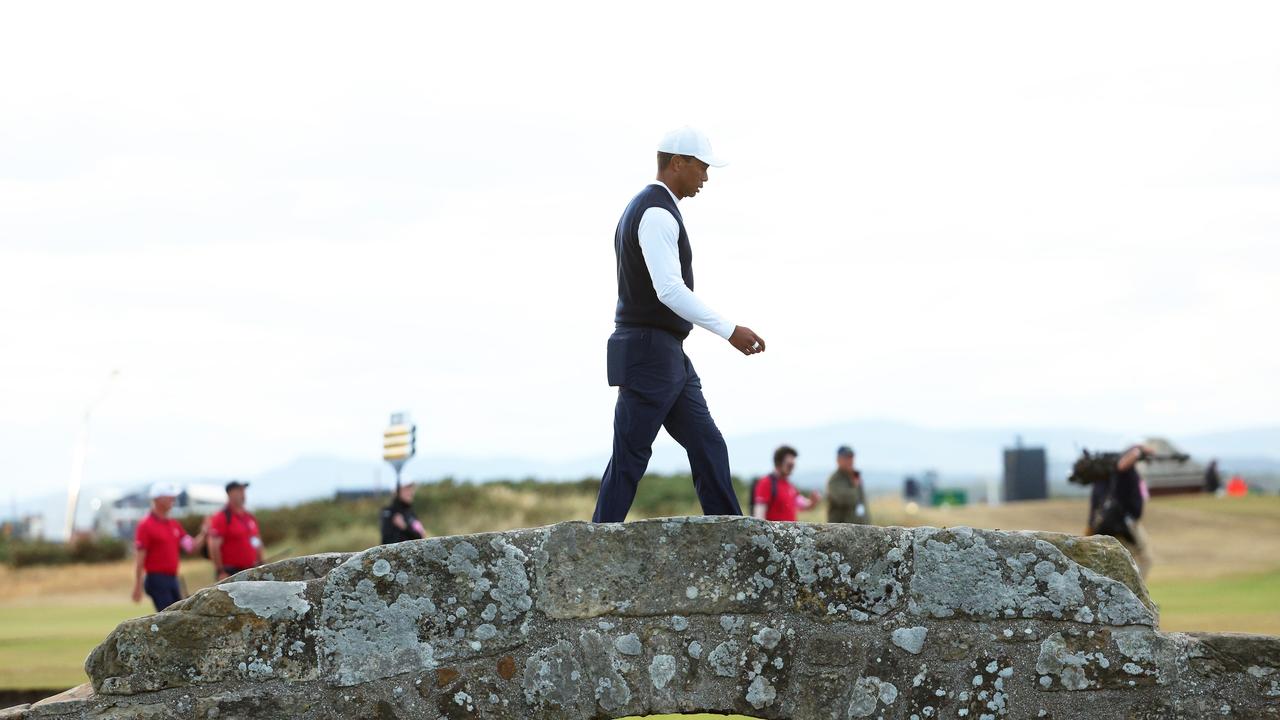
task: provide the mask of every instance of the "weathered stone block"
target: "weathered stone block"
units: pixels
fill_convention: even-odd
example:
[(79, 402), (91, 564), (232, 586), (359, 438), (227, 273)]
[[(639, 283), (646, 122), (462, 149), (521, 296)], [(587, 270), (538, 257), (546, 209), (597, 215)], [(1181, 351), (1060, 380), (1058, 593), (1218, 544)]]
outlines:
[(1038, 618), (1113, 625), (1155, 625), (1155, 615), (1127, 585), (1074, 562), (1056, 546), (1031, 533), (1008, 533), (961, 528), (943, 530), (921, 529), (915, 532), (910, 607), (913, 614), (942, 618), (961, 616), (973, 618)]
[(239, 575), (159, 614), (124, 622), (94, 651), (86, 665), (95, 689), (6, 712), (8, 717), (68, 720), (139, 718), (377, 718), (584, 720), (679, 712), (739, 713), (763, 719), (824, 720), (942, 718), (1280, 718), (1280, 639), (1260, 636), (1164, 634), (1127, 552), (1111, 539), (976, 530), (780, 524), (748, 519), (694, 518), (607, 525), (568, 523), (539, 529), (415, 541), (349, 555), (296, 559)]
[(533, 606), (530, 552), (542, 542), (543, 531), (524, 531), (513, 533), (437, 538), (374, 548), (350, 558), (329, 573), (325, 581), (319, 629), (320, 658), (325, 680), (338, 685), (351, 685), (411, 671), (428, 671), (442, 662), (459, 662), (508, 650), (524, 643), (527, 629), (523, 626)]
[(302, 582), (263, 582), (227, 582), (203, 590), (170, 610), (124, 622), (86, 660), (86, 670), (97, 693), (129, 695), (172, 687), (217, 683), (231, 680), (279, 678), (297, 681), (313, 680), (318, 676), (312, 632), (319, 589)]
[(332, 570), (354, 555), (356, 553), (323, 553), (319, 554), (290, 558), (244, 570), (219, 582), (256, 581), (307, 581), (324, 577)]

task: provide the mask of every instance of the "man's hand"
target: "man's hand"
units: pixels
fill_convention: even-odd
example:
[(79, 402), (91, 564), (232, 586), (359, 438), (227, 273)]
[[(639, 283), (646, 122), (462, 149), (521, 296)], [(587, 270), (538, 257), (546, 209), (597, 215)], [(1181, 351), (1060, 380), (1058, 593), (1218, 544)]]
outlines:
[(131, 596), (132, 602), (137, 603), (141, 601), (143, 593), (143, 587), (139, 584), (135, 584)]
[(762, 338), (749, 328), (738, 325), (734, 330), (728, 340), (733, 346), (745, 355), (750, 355), (765, 351), (765, 344)]
[(219, 581), (227, 578), (231, 575), (224, 569), (220, 568), (216, 571), (216, 580)]

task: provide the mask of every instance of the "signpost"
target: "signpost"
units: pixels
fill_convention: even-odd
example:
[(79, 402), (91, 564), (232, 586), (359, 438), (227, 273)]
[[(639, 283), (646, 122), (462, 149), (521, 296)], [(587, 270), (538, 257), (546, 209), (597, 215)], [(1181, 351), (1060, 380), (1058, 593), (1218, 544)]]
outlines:
[(389, 463), (394, 469), (396, 474), (396, 491), (400, 488), (402, 467), (414, 456), (416, 449), (416, 427), (411, 421), (407, 412), (400, 412), (391, 414), (389, 426), (383, 432), (383, 459)]

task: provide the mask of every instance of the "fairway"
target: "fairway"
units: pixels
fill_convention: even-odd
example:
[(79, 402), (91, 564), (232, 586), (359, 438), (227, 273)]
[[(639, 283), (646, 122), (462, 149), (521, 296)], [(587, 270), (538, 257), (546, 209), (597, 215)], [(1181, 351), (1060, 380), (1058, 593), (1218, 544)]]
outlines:
[(70, 687), (85, 680), (81, 667), (89, 651), (101, 641), (105, 634), (121, 621), (139, 615), (139, 606), (127, 602), (100, 605), (3, 607), (0, 616), (0, 689), (53, 688)]
[[(1157, 561), (1148, 587), (1161, 612), (1160, 625), (1164, 631), (1231, 631), (1280, 635), (1280, 497), (1233, 499), (1193, 497), (1154, 500), (1149, 507), (1147, 524)], [(150, 605), (129, 603), (130, 564), (16, 570), (0, 566), (0, 689), (63, 689), (86, 681), (81, 667), (87, 654), (123, 619), (149, 613)], [(907, 516), (896, 501), (872, 504), (878, 521), (897, 524), (1078, 531), (1085, 504), (1078, 500), (1054, 500), (1042, 502), (930, 510)], [(209, 565), (204, 561), (185, 563), (183, 573), (192, 592), (210, 579)], [(683, 715), (679, 718), (713, 717)], [(821, 519), (815, 513), (806, 520)]]
[(1151, 582), (1148, 589), (1160, 609), (1160, 626), (1163, 631), (1192, 632), (1206, 630), (1280, 635), (1280, 570), (1262, 574), (1217, 578), (1208, 582), (1187, 579)]

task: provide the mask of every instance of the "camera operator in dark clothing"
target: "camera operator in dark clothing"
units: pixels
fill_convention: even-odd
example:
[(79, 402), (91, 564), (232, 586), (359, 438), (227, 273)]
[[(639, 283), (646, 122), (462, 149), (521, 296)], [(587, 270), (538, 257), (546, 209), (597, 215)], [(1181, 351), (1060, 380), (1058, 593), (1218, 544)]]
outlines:
[(1090, 500), (1089, 526), (1086, 534), (1095, 534), (1102, 531), (1099, 525), (1104, 506), (1110, 496), (1123, 514), (1129, 537), (1123, 537), (1124, 533), (1111, 534), (1128, 549), (1144, 579), (1148, 575), (1152, 562), (1147, 534), (1140, 522), (1148, 495), (1147, 489), (1136, 468), (1137, 463), (1156, 453), (1153, 449), (1144, 445), (1137, 445), (1122, 453), (1116, 463), (1110, 482), (1093, 482)]
[(389, 544), (425, 538), (426, 530), (414, 512), (412, 504), (417, 485), (411, 481), (398, 486), (390, 505), (381, 511), (381, 544)]
[(1218, 470), (1218, 461), (1215, 459), (1210, 461), (1205, 471), (1203, 490), (1206, 492), (1215, 494), (1221, 489), (1222, 485), (1221, 476)]

